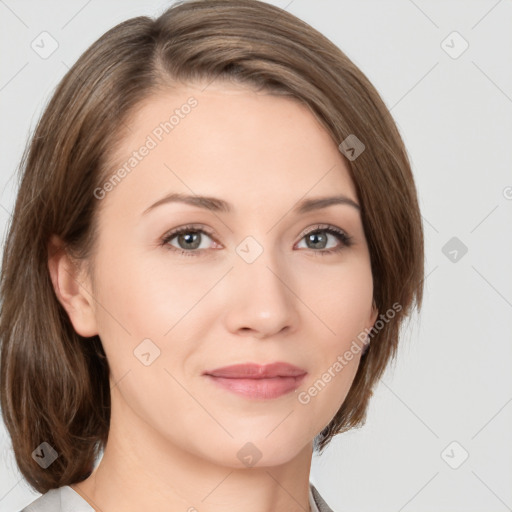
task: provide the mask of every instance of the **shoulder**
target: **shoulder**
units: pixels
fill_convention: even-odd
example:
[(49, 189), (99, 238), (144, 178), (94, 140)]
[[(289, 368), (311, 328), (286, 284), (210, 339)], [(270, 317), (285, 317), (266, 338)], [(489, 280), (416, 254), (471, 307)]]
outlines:
[(61, 510), (60, 504), (61, 500), (60, 497), (62, 487), (57, 489), (53, 489), (47, 492), (35, 500), (22, 510), (21, 512), (39, 512), (54, 511), (56, 512)]
[(64, 486), (59, 488), (50, 490), (39, 497), (19, 512), (95, 512), (93, 508), (77, 493), (69, 486)]
[[(316, 510), (319, 512), (334, 512), (328, 505), (317, 490), (314, 485), (310, 482), (310, 494), (313, 501), (316, 506)], [(316, 512), (312, 505), (312, 511)]]

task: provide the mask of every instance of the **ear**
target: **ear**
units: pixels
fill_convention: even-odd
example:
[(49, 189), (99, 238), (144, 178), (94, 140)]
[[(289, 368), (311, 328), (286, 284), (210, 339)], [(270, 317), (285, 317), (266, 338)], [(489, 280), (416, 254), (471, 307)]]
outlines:
[(370, 323), (369, 328), (371, 329), (374, 325), (378, 317), (379, 312), (375, 302), (375, 300), (373, 300), (372, 305), (372, 310), (370, 318)]
[[(368, 318), (368, 323), (366, 327), (369, 333), (371, 331), (377, 319), (379, 312), (374, 299), (373, 299), (372, 303), (372, 307), (369, 319)], [(370, 340), (367, 334), (366, 342), (361, 355), (364, 356), (367, 352), (370, 347), (371, 339)]]
[(64, 244), (58, 236), (52, 235), (48, 245), (48, 268), (55, 293), (59, 301), (66, 311), (75, 330), (80, 336), (89, 337), (98, 334), (95, 315), (94, 300), (91, 293), (90, 279), (85, 273), (84, 266), (80, 264), (68, 254)]
[(372, 306), (370, 314), (367, 325), (365, 326), (370, 332), (373, 327), (378, 317), (379, 312), (375, 302), (375, 300), (372, 301)]

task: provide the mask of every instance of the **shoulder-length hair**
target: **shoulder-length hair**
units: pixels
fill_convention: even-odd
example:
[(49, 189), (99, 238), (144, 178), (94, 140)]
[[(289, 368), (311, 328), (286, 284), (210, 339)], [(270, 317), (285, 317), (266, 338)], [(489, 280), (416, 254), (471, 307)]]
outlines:
[[(116, 25), (91, 45), (61, 80), (38, 123), (21, 159), (19, 189), (4, 249), (0, 281), (1, 407), (19, 468), (30, 485), (40, 492), (81, 481), (89, 475), (108, 438), (110, 415), (109, 367), (98, 335), (86, 339), (75, 332), (53, 289), (48, 267), (48, 241), (53, 234), (60, 236), (71, 255), (85, 261), (95, 250), (98, 204), (94, 192), (111, 172), (109, 157), (126, 130), (126, 122), (141, 102), (176, 82), (228, 79), (275, 94), (296, 98), (312, 111), (338, 146), (352, 134), (365, 146), (356, 159), (343, 154), (356, 187), (371, 260), (375, 304), (381, 313), (395, 313), (370, 334), (371, 342), (361, 359), (352, 387), (335, 417), (316, 439), (315, 449), (322, 451), (335, 435), (364, 423), (372, 389), (397, 351), (400, 325), (415, 305), (421, 307), (423, 287), (423, 230), (414, 181), (404, 143), (388, 109), (368, 79), (342, 51), (311, 26), (278, 7), (255, 0), (193, 0), (176, 3), (157, 18), (136, 17)], [(44, 470), (33, 455), (43, 441), (49, 444), (59, 456)]]

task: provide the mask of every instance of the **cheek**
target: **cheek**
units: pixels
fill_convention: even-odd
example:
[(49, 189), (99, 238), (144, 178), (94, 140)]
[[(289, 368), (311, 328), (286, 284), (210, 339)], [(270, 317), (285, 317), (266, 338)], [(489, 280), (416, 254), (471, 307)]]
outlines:
[(314, 277), (305, 273), (300, 279), (299, 297), (303, 298), (304, 302), (311, 310), (311, 323), (317, 323), (319, 336), (323, 341), (324, 353), (329, 354), (330, 349), (340, 349), (351, 338), (368, 327), (372, 315), (373, 283), (369, 259), (363, 254), (355, 254), (337, 266), (333, 265), (316, 271)]
[(100, 285), (97, 294), (99, 303), (97, 313), (104, 331), (113, 328), (138, 337), (162, 337), (200, 298), (207, 288), (195, 273), (185, 271), (181, 266), (170, 263), (161, 258), (153, 259), (136, 251), (119, 253), (112, 249), (106, 248), (103, 257), (103, 263), (99, 263), (97, 280)]
[[(104, 347), (114, 379), (119, 379), (129, 371), (133, 374), (144, 370), (147, 359), (154, 361), (150, 366), (172, 369), (180, 361), (185, 361), (195, 349), (197, 340), (204, 339), (211, 324), (207, 316), (212, 311), (211, 304), (203, 298), (218, 277), (219, 269), (209, 277), (200, 275), (181, 264), (172, 264), (171, 260), (164, 257), (152, 258), (136, 251), (117, 251), (114, 244), (104, 244), (101, 260), (97, 261), (96, 281), (98, 285), (95, 296), (98, 331)], [(157, 375), (154, 371), (150, 380)], [(140, 376), (146, 379), (147, 373)], [(169, 376), (164, 374), (164, 380)]]
[(351, 265), (341, 266), (337, 269), (331, 268), (329, 279), (324, 275), (316, 282), (325, 286), (323, 293), (315, 292), (305, 287), (304, 291), (313, 307), (314, 316), (310, 324), (312, 331), (311, 337), (315, 340), (315, 348), (309, 347), (308, 360), (315, 361), (314, 370), (297, 394), (297, 403), (312, 415), (320, 419), (317, 425), (326, 425), (336, 413), (348, 394), (359, 365), (367, 329), (371, 329), (373, 289), (373, 282), (369, 261), (363, 258), (353, 261)]

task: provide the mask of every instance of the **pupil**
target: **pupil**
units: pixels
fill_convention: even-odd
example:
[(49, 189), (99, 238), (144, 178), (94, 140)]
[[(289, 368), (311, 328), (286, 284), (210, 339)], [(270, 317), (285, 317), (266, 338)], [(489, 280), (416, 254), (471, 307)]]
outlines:
[[(325, 239), (325, 235), (321, 235), (317, 233), (315, 234), (313, 234), (309, 235), (309, 240), (313, 242), (313, 244), (317, 243), (318, 239), (324, 237)], [(325, 243), (325, 240), (324, 241)]]
[[(199, 238), (199, 234), (197, 233), (193, 233), (195, 234), (187, 234), (181, 235), (181, 238), (184, 239), (186, 244), (189, 244), (189, 249), (190, 247), (191, 249), (190, 244), (192, 244), (192, 248), (196, 248), (200, 245), (198, 242)], [(195, 237), (195, 242), (194, 240)]]

